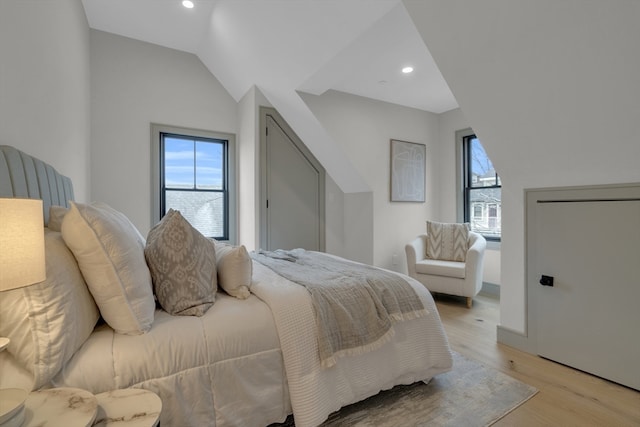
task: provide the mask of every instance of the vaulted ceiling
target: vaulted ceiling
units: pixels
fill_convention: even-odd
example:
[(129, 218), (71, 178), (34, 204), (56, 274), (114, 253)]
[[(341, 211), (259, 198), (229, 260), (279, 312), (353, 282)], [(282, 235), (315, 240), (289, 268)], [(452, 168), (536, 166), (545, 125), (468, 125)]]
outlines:
[[(196, 54), (238, 101), (253, 84), (273, 92), (302, 91), (318, 95), (331, 89), (438, 113), (458, 107), (456, 102), (400, 0), (195, 0), (193, 9), (183, 7), (180, 0), (83, 0), (89, 27)], [(401, 68), (411, 65), (415, 71), (410, 74), (403, 74)]]

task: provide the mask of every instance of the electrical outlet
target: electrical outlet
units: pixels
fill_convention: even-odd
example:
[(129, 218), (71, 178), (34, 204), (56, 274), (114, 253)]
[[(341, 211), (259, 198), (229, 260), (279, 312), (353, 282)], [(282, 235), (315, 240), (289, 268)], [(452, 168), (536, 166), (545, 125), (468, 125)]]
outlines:
[(397, 254), (393, 254), (392, 257), (392, 265), (398, 265), (398, 258)]

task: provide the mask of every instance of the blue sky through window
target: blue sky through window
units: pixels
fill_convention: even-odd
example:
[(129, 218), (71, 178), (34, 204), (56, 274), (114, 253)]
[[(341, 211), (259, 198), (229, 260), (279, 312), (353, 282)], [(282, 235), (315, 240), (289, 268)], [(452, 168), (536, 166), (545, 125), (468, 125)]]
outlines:
[(499, 178), (497, 183), (496, 180), (496, 172), (492, 163), (480, 141), (476, 136), (470, 140), (471, 152), (471, 174), (477, 176), (481, 185), (500, 185)]
[(208, 142), (167, 136), (164, 140), (165, 174), (165, 184), (166, 188), (203, 189), (223, 189), (223, 160), (224, 148), (222, 142)]
[(483, 176), (491, 173), (495, 173), (492, 163), (485, 151), (478, 138), (474, 138), (471, 140), (472, 154), (471, 152), (472, 162), (472, 172), (481, 176)]

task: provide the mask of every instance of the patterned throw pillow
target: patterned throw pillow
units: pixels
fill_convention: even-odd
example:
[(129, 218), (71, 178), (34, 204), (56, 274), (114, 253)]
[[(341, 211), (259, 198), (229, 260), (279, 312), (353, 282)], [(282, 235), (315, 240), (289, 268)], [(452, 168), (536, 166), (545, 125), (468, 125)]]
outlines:
[(156, 296), (163, 309), (172, 315), (190, 315), (201, 316), (214, 304), (217, 288), (216, 260), (214, 244), (197, 230), (177, 211), (170, 209), (161, 221), (149, 231), (144, 252), (151, 275)]
[(426, 256), (432, 259), (465, 262), (468, 248), (468, 243), (469, 223), (462, 224), (452, 223), (442, 223), (427, 221), (427, 241)]

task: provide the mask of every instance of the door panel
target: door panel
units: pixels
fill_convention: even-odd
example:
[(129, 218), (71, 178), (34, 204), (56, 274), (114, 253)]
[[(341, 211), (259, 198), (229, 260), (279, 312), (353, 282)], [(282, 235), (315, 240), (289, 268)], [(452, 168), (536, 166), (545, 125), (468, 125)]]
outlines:
[(545, 275), (554, 277), (553, 286), (536, 285), (537, 352), (542, 356), (640, 390), (640, 310), (637, 305), (640, 300), (640, 201), (594, 201), (565, 201), (538, 203), (536, 207), (536, 236), (537, 276)]
[(265, 246), (268, 250), (302, 248), (309, 250), (322, 251), (320, 237), (322, 230), (320, 212), (321, 207), (320, 198), (325, 196), (321, 192), (323, 176), (280, 125), (271, 116), (267, 116), (266, 159), (266, 196), (268, 205), (267, 209), (266, 236), (267, 241)]

